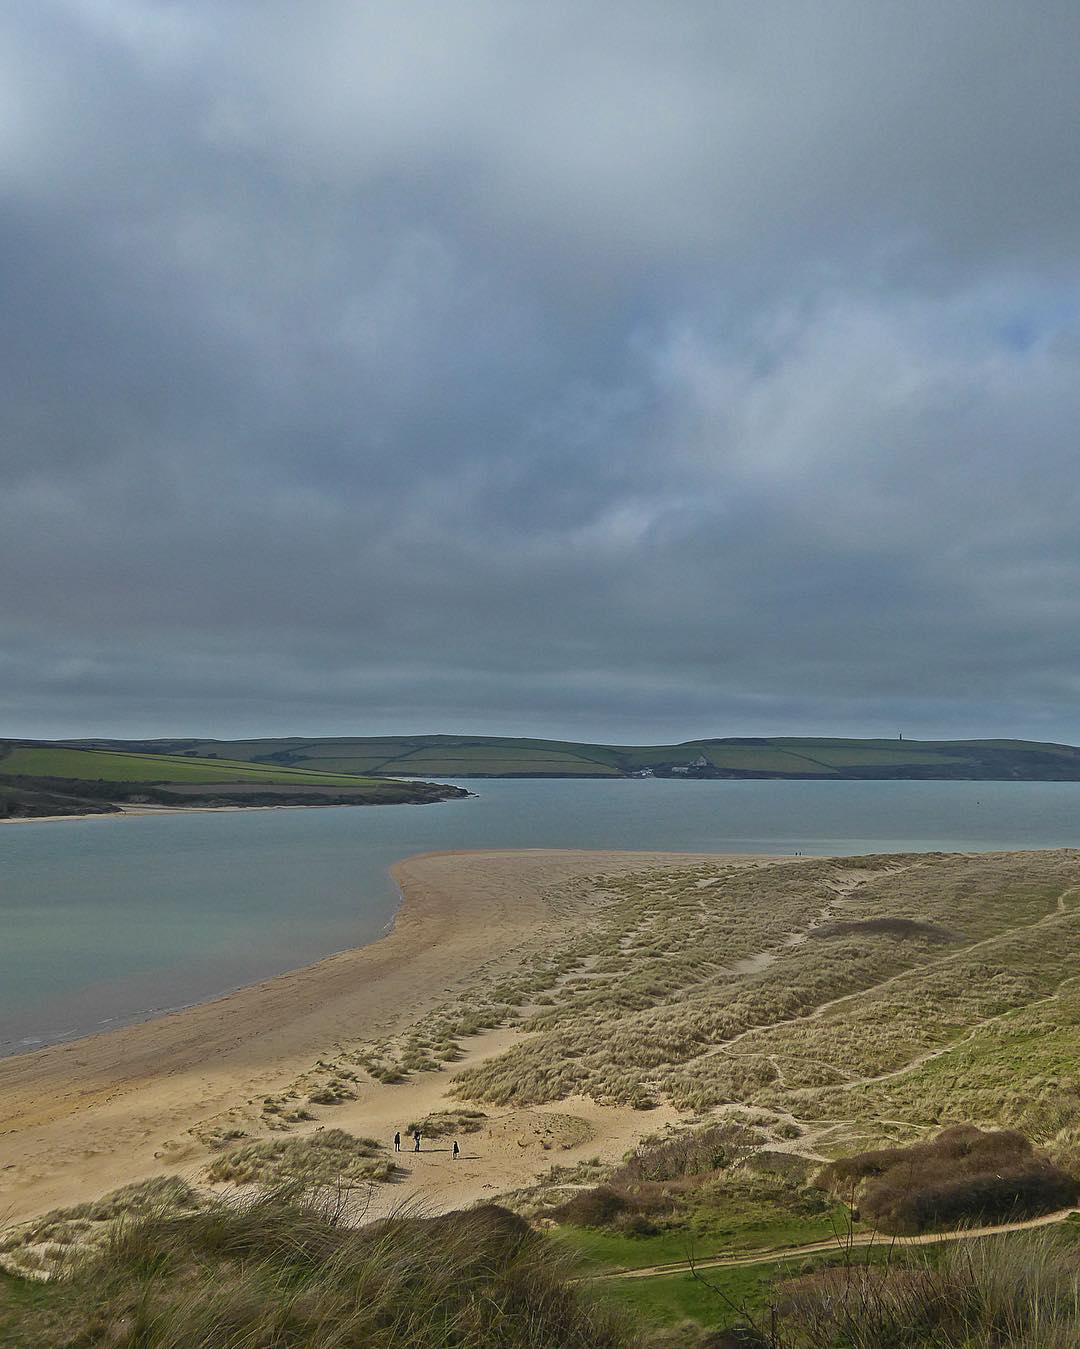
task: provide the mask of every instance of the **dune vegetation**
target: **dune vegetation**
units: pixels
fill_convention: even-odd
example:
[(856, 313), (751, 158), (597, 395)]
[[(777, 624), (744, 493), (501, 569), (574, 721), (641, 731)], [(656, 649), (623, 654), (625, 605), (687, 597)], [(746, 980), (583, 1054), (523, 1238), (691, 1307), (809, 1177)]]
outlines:
[[(90, 1209), (60, 1211), (5, 1235), (0, 1264), (21, 1278), (0, 1283), (2, 1343), (167, 1345), (568, 1344), (714, 1349), (723, 1342), (791, 1349), (1003, 1345), (1056, 1349), (1079, 1342), (1078, 1224), (963, 1243), (963, 1250), (895, 1245), (912, 1236), (1046, 1220), (1080, 1202), (1080, 852), (697, 862), (565, 883), (551, 904), (573, 920), (477, 975), (394, 1037), (341, 1042), (292, 1084), (206, 1134), (202, 1189), (135, 1189)], [(641, 1143), (618, 1162), (574, 1160), (487, 1208), (434, 1223), (407, 1214), (354, 1228), (374, 1186), (397, 1180), (394, 1156), (377, 1141), (330, 1125), (335, 1111), (360, 1109), (365, 1091), (447, 1072), (481, 1034), (498, 1027), (502, 1048), (455, 1072), (439, 1105), (408, 1123), (429, 1136), (475, 1134), (480, 1155), (504, 1119), (539, 1110), (552, 1127), (577, 1098), (641, 1113)], [(31, 1323), (52, 1332), (54, 1321), (84, 1338), (27, 1338)], [(431, 1243), (433, 1270), (414, 1268), (412, 1251)], [(65, 1273), (33, 1293), (36, 1277)]]
[(276, 1187), (295, 1182), (308, 1189), (319, 1187), (354, 1187), (391, 1179), (397, 1169), (383, 1146), (374, 1140), (355, 1136), (339, 1129), (327, 1129), (299, 1138), (278, 1138), (242, 1143), (223, 1152), (206, 1168), (206, 1178), (212, 1182), (228, 1182)]
[[(1076, 1275), (1080, 1253), (1080, 1230), (1064, 1227), (905, 1251), (884, 1249), (844, 1252), (787, 1265), (768, 1265), (638, 1281), (619, 1297), (622, 1304), (647, 1317), (659, 1312), (669, 1328), (645, 1343), (689, 1349), (1074, 1349), (1080, 1339), (1080, 1291)], [(702, 1332), (698, 1323), (718, 1324), (729, 1329)]]
[(910, 1235), (932, 1229), (1011, 1222), (1066, 1208), (1080, 1202), (1080, 1179), (1036, 1150), (1025, 1136), (1014, 1130), (983, 1131), (971, 1126), (955, 1126), (926, 1141), (903, 1147), (874, 1150), (831, 1162), (820, 1171), (815, 1184), (845, 1199), (881, 1232)]
[[(519, 1046), (459, 1076), (455, 1087), (461, 1097), (501, 1104), (549, 1101), (579, 1093), (644, 1107), (662, 1098), (690, 1111), (753, 1109), (814, 1132), (819, 1147), (836, 1149), (859, 1137), (912, 1137), (943, 1122), (1013, 1124), (1068, 1145), (1069, 1122), (1080, 1112), (1080, 1084), (1075, 1075), (1080, 978), (1080, 855), (1059, 852), (1029, 855), (884, 857), (732, 869), (695, 868), (605, 882), (606, 901), (589, 934), (531, 963), (498, 991), (529, 1036)], [(491, 1016), (495, 1008), (480, 1005), (473, 1014)], [(1042, 1052), (1026, 1053), (1035, 1038)]]
[(495, 1349), (626, 1349), (638, 1342), (627, 1318), (568, 1277), (566, 1259), (519, 1217), (495, 1205), (430, 1219), (405, 1213), (357, 1228), (341, 1199), (314, 1201), (289, 1190), (266, 1190), (242, 1204), (211, 1203), (187, 1213), (165, 1208), (117, 1223), (103, 1243), (71, 1263), (66, 1278), (43, 1285), (0, 1283), (0, 1342), (10, 1349), (68, 1349), (72, 1346), (110, 1345), (120, 1349), (266, 1349), (270, 1346), (311, 1346), (315, 1349)]

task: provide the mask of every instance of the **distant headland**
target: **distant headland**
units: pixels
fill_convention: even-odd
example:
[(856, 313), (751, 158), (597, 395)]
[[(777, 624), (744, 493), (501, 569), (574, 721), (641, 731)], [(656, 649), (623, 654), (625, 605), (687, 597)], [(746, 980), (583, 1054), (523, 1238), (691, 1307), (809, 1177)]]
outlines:
[(622, 778), (850, 780), (1080, 781), (1080, 749), (1071, 745), (1007, 739), (918, 740), (815, 737), (734, 737), (697, 739), (669, 745), (627, 746), (534, 738), (433, 734), (371, 737), (295, 737), (233, 740), (196, 739), (0, 741), (0, 815), (84, 813), (122, 805), (197, 806), (423, 802), (461, 794), (461, 790), (421, 779), (456, 778)]
[(90, 815), (160, 811), (344, 805), (420, 804), (469, 795), (463, 788), (415, 780), (401, 781), (340, 770), (322, 771), (271, 762), (230, 758), (216, 751), (205, 756), (136, 747), (78, 746), (68, 743), (1, 740), (0, 745), (0, 820), (80, 817)]

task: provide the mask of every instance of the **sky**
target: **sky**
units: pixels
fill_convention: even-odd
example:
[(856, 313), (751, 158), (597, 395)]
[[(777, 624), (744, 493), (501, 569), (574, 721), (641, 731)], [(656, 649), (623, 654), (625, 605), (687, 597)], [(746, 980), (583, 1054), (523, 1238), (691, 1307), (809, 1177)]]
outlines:
[(1074, 1), (780, 0), (455, 0), (32, 0), (0, 12), (0, 737), (285, 735), (474, 732), (644, 743), (724, 735), (1017, 736), (1080, 743), (1080, 8)]

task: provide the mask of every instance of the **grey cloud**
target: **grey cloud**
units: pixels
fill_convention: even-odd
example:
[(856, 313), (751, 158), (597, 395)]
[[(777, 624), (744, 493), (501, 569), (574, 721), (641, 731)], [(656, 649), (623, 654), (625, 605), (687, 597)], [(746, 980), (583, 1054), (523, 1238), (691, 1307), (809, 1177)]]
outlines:
[(782, 730), (998, 732), (1076, 739), (1079, 644), (1076, 447), (1080, 353), (1080, 20), (1074, 6), (824, 4), (394, 4), (49, 0), (0, 22), (3, 130), (0, 134), (0, 538), (3, 731), (12, 734), (255, 732), (467, 729), (642, 738)]

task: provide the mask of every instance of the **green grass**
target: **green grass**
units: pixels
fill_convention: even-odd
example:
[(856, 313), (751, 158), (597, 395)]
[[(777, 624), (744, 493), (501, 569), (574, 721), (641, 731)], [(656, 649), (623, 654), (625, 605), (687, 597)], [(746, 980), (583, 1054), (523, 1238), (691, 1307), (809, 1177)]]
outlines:
[[(601, 1294), (612, 1306), (633, 1312), (637, 1318), (658, 1327), (674, 1327), (691, 1320), (708, 1329), (726, 1329), (742, 1318), (713, 1291), (688, 1273), (667, 1276), (606, 1282), (600, 1286)], [(757, 1313), (766, 1306), (773, 1280), (771, 1266), (754, 1267), (743, 1269), (709, 1271), (710, 1282), (720, 1287), (736, 1307), (747, 1307)]]
[(532, 751), (509, 751), (465, 754), (464, 750), (458, 753), (419, 751), (412, 755), (396, 759), (386, 766), (387, 771), (440, 776), (527, 774), (531, 776), (566, 775), (613, 776), (617, 771), (605, 765), (588, 762), (574, 756)]
[(198, 784), (248, 782), (366, 787), (380, 785), (376, 780), (343, 773), (320, 773), (301, 768), (163, 754), (124, 753), (101, 750), (52, 747), (15, 747), (0, 758), (0, 774), (40, 778), (60, 778), (93, 781), (164, 783), (169, 782)]
[(699, 1208), (685, 1225), (650, 1236), (633, 1237), (611, 1232), (567, 1226), (556, 1228), (556, 1237), (585, 1265), (594, 1270), (641, 1267), (720, 1255), (750, 1253), (755, 1250), (810, 1243), (828, 1239), (843, 1229), (847, 1211), (839, 1205), (819, 1215), (794, 1215), (779, 1206), (771, 1207), (760, 1202), (741, 1202), (736, 1197), (711, 1210)]
[(829, 776), (834, 774), (834, 769), (828, 765), (791, 753), (770, 747), (735, 747), (731, 748), (708, 748), (704, 754), (717, 768), (743, 772), (763, 772), (783, 774)]
[[(843, 1254), (830, 1252), (744, 1266), (701, 1270), (701, 1279), (688, 1272), (637, 1279), (612, 1279), (596, 1285), (614, 1308), (629, 1310), (644, 1321), (658, 1327), (676, 1327), (690, 1320), (707, 1330), (723, 1330), (750, 1320), (768, 1325), (768, 1308), (776, 1300), (778, 1284), (788, 1279), (843, 1262)], [(856, 1250), (854, 1259), (860, 1266), (881, 1264), (889, 1257), (885, 1247)]]
[[(945, 1258), (956, 1258), (956, 1247), (930, 1245), (915, 1252), (892, 1252), (886, 1243), (874, 1248), (857, 1248), (849, 1258), (837, 1251), (737, 1267), (700, 1270), (700, 1280), (688, 1272), (645, 1278), (609, 1279), (595, 1285), (611, 1306), (632, 1312), (640, 1321), (663, 1329), (693, 1322), (707, 1330), (722, 1330), (751, 1320), (760, 1327), (769, 1327), (769, 1308), (778, 1301), (779, 1285), (810, 1273), (844, 1264), (848, 1258), (856, 1269), (885, 1267), (938, 1269)], [(1080, 1251), (1080, 1220), (1069, 1220), (1054, 1228), (1052, 1236), (1035, 1235), (1035, 1243), (1050, 1239), (1067, 1251), (1071, 1246)], [(1030, 1233), (1014, 1233), (994, 1240), (1003, 1252), (1021, 1251), (1033, 1240)], [(939, 1347), (952, 1342), (929, 1338), (907, 1342)], [(817, 1341), (813, 1344), (848, 1345), (849, 1340)], [(1002, 1339), (1000, 1345), (1016, 1345), (1018, 1341)], [(781, 1316), (780, 1329), (785, 1330)]]
[(57, 1298), (55, 1286), (14, 1277), (0, 1270), (0, 1343), (7, 1349), (41, 1349), (42, 1344), (57, 1343), (65, 1319), (57, 1307)]

